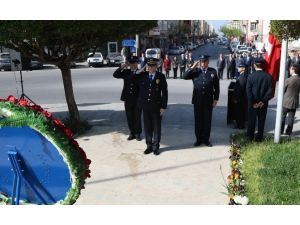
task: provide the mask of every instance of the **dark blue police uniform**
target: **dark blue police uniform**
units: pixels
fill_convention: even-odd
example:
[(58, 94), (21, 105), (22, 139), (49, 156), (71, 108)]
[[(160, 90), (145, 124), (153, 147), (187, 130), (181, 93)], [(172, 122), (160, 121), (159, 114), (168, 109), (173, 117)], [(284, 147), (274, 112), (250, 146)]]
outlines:
[[(217, 75), (217, 71), (213, 68), (209, 67), (205, 69), (196, 68), (187, 70), (184, 76), (184, 80), (192, 79), (193, 83), (193, 91), (192, 104), (194, 104), (195, 131), (196, 141), (194, 145), (197, 146), (203, 143), (208, 146), (212, 146), (209, 141), (211, 128), (213, 101), (219, 99), (219, 94), (220, 90), (219, 85), (219, 79)], [(208, 56), (200, 56), (200, 60), (208, 60)]]

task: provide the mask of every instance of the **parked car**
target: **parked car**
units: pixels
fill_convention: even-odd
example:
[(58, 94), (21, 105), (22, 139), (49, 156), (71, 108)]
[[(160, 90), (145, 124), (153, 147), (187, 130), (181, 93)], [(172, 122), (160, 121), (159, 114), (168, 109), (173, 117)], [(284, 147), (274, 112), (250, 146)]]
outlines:
[(243, 52), (250, 53), (252, 52), (252, 48), (250, 47), (241, 47), (238, 49), (238, 53), (241, 54), (245, 53)]
[(161, 59), (161, 50), (158, 48), (148, 48), (150, 49), (146, 49), (145, 53), (145, 57), (148, 58), (152, 58)]
[(37, 59), (39, 58), (34, 57), (32, 58), (31, 59), (30, 64), (30, 68), (31, 70), (36, 69), (43, 69), (43, 64)]
[(171, 55), (177, 55), (181, 54), (181, 49), (178, 47), (173, 47), (169, 49), (168, 54)]
[(0, 70), (11, 70), (11, 60), (10, 53), (0, 53)]
[(101, 52), (96, 52), (94, 53), (89, 53), (87, 60), (88, 65), (89, 67), (91, 66), (93, 67), (102, 66), (104, 61), (103, 56)]
[(122, 57), (121, 53), (109, 53), (106, 58), (106, 59), (108, 66), (117, 66), (121, 65), (121, 64), (123, 61), (123, 55)]
[(236, 48), (239, 43), (240, 42), (234, 41), (233, 40), (230, 44), (230, 49), (231, 53), (235, 52), (236, 50)]

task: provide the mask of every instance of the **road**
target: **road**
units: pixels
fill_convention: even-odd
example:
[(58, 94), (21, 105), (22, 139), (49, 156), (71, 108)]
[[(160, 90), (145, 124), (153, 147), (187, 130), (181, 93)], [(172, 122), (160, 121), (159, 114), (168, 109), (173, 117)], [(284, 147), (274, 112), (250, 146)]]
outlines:
[[(114, 79), (112, 74), (116, 68), (111, 68), (107, 67), (101, 68), (88, 68), (82, 66), (78, 68), (72, 69), (72, 75), (74, 91), (77, 103), (79, 104), (88, 103), (111, 103), (120, 101), (120, 94), (122, 89), (123, 81)], [(65, 99), (61, 74), (59, 69), (43, 69), (45, 70), (27, 71), (23, 71), (24, 87), (25, 93), (38, 104), (61, 104), (65, 103)], [(190, 102), (192, 91), (192, 82), (190, 81), (168, 79), (169, 93), (169, 103), (179, 103), (181, 104)], [(2, 72), (0, 74), (0, 97), (4, 98), (11, 94), (18, 96), (21, 92), (20, 83), (15, 82), (21, 78), (19, 72)], [(193, 51), (195, 57), (201, 54), (207, 54), (212, 56), (210, 64), (213, 68), (216, 64), (216, 60), (220, 52), (228, 54), (228, 50), (223, 46), (212, 46), (211, 44), (207, 44)], [(221, 104), (224, 104), (227, 96), (226, 90), (228, 86), (229, 81), (225, 80), (221, 82)]]

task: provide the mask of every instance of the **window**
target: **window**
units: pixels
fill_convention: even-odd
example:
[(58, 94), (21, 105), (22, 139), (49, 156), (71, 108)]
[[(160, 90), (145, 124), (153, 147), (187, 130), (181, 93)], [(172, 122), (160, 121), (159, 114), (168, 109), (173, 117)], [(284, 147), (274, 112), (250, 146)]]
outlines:
[(251, 23), (250, 26), (250, 30), (252, 31), (257, 29), (257, 23)]

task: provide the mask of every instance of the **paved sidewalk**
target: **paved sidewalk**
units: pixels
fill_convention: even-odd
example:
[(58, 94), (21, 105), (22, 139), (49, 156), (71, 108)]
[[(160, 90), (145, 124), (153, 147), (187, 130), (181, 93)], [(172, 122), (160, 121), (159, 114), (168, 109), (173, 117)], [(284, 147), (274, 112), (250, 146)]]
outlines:
[[(112, 103), (114, 104), (91, 105), (87, 104), (79, 108), (82, 118), (87, 118), (93, 128), (83, 136), (77, 139), (92, 161), (91, 168), (91, 178), (87, 179), (86, 189), (82, 190), (82, 194), (76, 204), (178, 204), (228, 204), (228, 197), (221, 192), (226, 192), (221, 170), (226, 178), (229, 173), (229, 147), (228, 138), (231, 129), (225, 126), (212, 126), (211, 142), (215, 145), (211, 148), (204, 146), (192, 147), (194, 140), (193, 112), (191, 104), (183, 105), (170, 104), (166, 116), (163, 121), (161, 148), (162, 153), (158, 156), (152, 154), (144, 156), (145, 144), (144, 139), (140, 142), (135, 140), (127, 141), (128, 132), (123, 103)], [(52, 112), (58, 117), (64, 117), (66, 109), (64, 105), (46, 106)]]

